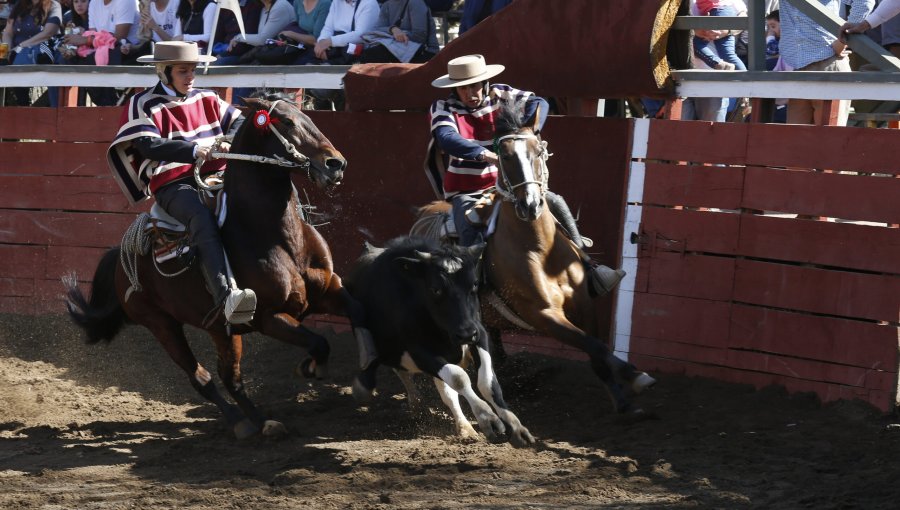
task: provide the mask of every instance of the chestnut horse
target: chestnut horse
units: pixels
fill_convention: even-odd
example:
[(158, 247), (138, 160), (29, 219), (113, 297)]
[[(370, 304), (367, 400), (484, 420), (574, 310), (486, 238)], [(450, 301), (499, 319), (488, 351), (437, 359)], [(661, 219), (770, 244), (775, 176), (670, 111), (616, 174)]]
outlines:
[[(265, 419), (248, 397), (241, 377), (242, 334), (256, 331), (307, 350), (310, 357), (301, 367), (306, 375), (323, 375), (330, 349), (326, 339), (301, 325), (302, 318), (313, 312), (350, 314), (352, 324), (359, 324), (361, 310), (343, 287), (341, 279), (334, 271), (330, 249), (321, 235), (301, 218), (299, 197), (291, 182), (292, 171), (305, 173), (318, 187), (329, 190), (340, 183), (347, 161), (296, 104), (281, 100), (247, 99), (248, 111), (268, 111), (271, 127), (258, 130), (249, 118), (233, 138), (228, 168), (223, 177), (227, 216), (220, 231), (233, 274), (240, 287), (254, 289), (258, 301), (255, 317), (249, 325), (227, 326), (222, 319), (210, 325), (206, 315), (214, 306), (197, 263), (178, 275), (163, 275), (154, 267), (153, 250), (148, 254), (122, 253), (123, 248), (113, 248), (103, 256), (94, 274), (90, 300), (86, 300), (72, 278), (67, 281), (69, 315), (87, 333), (88, 343), (112, 340), (125, 322), (134, 322), (148, 328), (173, 360), (186, 373), (192, 386), (204, 397), (218, 406), (239, 439), (261, 432), (266, 435), (284, 433), (281, 423)], [(237, 406), (221, 396), (209, 372), (199, 364), (188, 344), (183, 327), (185, 323), (207, 331), (216, 346), (219, 377)], [(139, 286), (135, 292), (129, 273), (123, 266), (135, 267)]]
[[(501, 329), (519, 328), (538, 332), (586, 352), (589, 356), (592, 369), (605, 385), (617, 412), (630, 410), (629, 392), (637, 394), (656, 382), (653, 378), (613, 354), (605, 342), (599, 338), (600, 330), (595, 304), (589, 292), (586, 266), (580, 251), (557, 224), (545, 201), (549, 175), (546, 160), (549, 156), (545, 143), (536, 132), (538, 115), (522, 122), (522, 109), (503, 105), (497, 112), (494, 151), (500, 159), (496, 191), (497, 195), (496, 228), (488, 239), (483, 258), (486, 284), (481, 292), (484, 321), (495, 334)], [(434, 238), (448, 218), (450, 203), (438, 201), (421, 208), (411, 234)]]

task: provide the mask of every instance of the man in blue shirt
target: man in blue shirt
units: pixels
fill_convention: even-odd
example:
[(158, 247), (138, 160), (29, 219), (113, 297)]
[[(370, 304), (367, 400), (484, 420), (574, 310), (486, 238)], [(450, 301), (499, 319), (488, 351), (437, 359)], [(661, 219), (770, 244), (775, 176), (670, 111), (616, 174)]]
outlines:
[[(781, 57), (787, 65), (798, 71), (828, 71), (847, 72), (851, 71), (849, 61), (845, 52), (846, 45), (833, 35), (797, 9), (790, 0), (781, 0), (780, 8), (781, 39), (779, 43)], [(787, 119), (788, 124), (825, 124), (827, 119), (823, 119), (824, 100), (790, 99), (788, 106)], [(840, 17), (841, 5), (846, 4), (850, 6), (848, 21), (855, 23), (864, 19), (874, 7), (875, 0), (817, 0), (826, 10)], [(838, 125), (846, 125), (849, 104), (842, 100), (839, 112)]]

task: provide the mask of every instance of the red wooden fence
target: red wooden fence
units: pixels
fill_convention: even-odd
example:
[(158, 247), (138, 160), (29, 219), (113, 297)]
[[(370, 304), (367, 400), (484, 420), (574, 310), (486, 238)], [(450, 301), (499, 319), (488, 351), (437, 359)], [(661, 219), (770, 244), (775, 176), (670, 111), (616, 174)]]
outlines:
[[(885, 410), (893, 406), (896, 393), (900, 262), (900, 200), (900, 165), (893, 154), (900, 134), (893, 130), (553, 117), (544, 131), (552, 152), (550, 185), (580, 211), (583, 231), (597, 241), (598, 259), (613, 266), (621, 255), (631, 274), (618, 294), (614, 346), (642, 369), (684, 373), (758, 385), (780, 384), (792, 391), (815, 391), (824, 399), (861, 398)], [(0, 108), (0, 313), (62, 313), (60, 276), (72, 271), (88, 282), (103, 249), (116, 245), (140, 208), (129, 208), (106, 168), (105, 149), (115, 130), (120, 110), (101, 108)], [(328, 223), (319, 228), (332, 247), (339, 272), (346, 272), (366, 239), (378, 243), (409, 230), (413, 208), (433, 198), (421, 169), (428, 121), (424, 113), (309, 113), (350, 162), (344, 184), (334, 198), (323, 197), (298, 176), (296, 180)], [(506, 335), (506, 347), (578, 358), (581, 354), (546, 338)], [(598, 302), (600, 317), (610, 319), (611, 300)]]
[(644, 180), (630, 199), (630, 214), (641, 216), (633, 253), (638, 269), (631, 296), (624, 292), (621, 298), (633, 298), (630, 330), (619, 324), (618, 348), (628, 347), (632, 361), (645, 369), (681, 372), (758, 385), (780, 384), (792, 391), (814, 391), (825, 399), (861, 398), (885, 410), (893, 406), (897, 387), (898, 314), (900, 310), (900, 229), (894, 228), (900, 221), (900, 165), (891, 148), (900, 143), (900, 133), (894, 130), (639, 120), (637, 132), (646, 131), (647, 145), (636, 148), (632, 175)]

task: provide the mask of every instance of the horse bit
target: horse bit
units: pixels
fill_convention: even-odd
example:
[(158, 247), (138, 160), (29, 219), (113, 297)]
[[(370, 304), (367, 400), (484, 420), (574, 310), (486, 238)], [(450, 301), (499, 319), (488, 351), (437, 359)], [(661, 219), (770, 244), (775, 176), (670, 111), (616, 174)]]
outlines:
[(538, 184), (541, 191), (541, 196), (545, 195), (547, 190), (548, 184), (549, 173), (546, 161), (553, 154), (548, 152), (547, 147), (548, 143), (533, 134), (528, 135), (518, 134), (512, 134), (499, 137), (494, 142), (495, 148), (499, 150), (500, 142), (508, 139), (515, 140), (529, 140), (533, 139), (538, 140), (540, 147), (540, 151), (537, 156), (540, 160), (541, 170), (541, 180), (527, 180), (515, 185), (510, 184), (509, 180), (503, 168), (502, 158), (499, 162), (500, 173), (496, 188), (497, 193), (505, 200), (511, 202), (515, 202), (516, 198), (513, 193), (516, 188), (530, 184)]
[[(223, 159), (242, 160), (293, 168), (305, 168), (309, 174), (311, 162), (309, 158), (297, 150), (295, 146), (282, 135), (273, 124), (269, 123), (268, 128), (282, 144), (288, 153), (295, 161), (280, 156), (270, 157), (247, 154), (234, 154), (229, 152), (211, 151), (210, 156), (214, 159)], [(211, 185), (207, 184), (200, 176), (200, 168), (206, 160), (198, 160), (195, 164), (193, 169), (196, 182), (201, 189), (214, 191), (222, 188), (222, 183)], [(216, 149), (221, 147), (222, 143), (231, 142), (231, 137), (222, 136), (216, 139), (212, 147)], [(277, 104), (283, 100), (279, 99), (273, 102), (268, 110), (267, 115), (271, 114)]]

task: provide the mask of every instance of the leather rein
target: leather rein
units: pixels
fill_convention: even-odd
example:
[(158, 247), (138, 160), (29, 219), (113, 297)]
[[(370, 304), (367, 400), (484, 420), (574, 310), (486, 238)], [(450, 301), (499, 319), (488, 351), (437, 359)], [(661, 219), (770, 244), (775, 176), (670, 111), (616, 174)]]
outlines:
[[(311, 162), (310, 158), (301, 153), (273, 124), (268, 123), (267, 127), (281, 143), (294, 161), (280, 156), (271, 157), (248, 154), (236, 154), (214, 150), (210, 152), (211, 159), (225, 159), (249, 161), (260, 163), (292, 168), (303, 168), (309, 173)], [(206, 184), (200, 174), (200, 169), (206, 159), (198, 158), (193, 169), (196, 182), (201, 189), (214, 191), (223, 188), (223, 183), (212, 185)], [(222, 143), (230, 142), (230, 137), (222, 136), (213, 144), (213, 148), (219, 148)], [(281, 99), (272, 103), (267, 113), (269, 116)]]

